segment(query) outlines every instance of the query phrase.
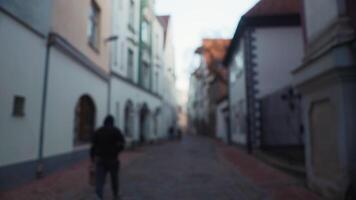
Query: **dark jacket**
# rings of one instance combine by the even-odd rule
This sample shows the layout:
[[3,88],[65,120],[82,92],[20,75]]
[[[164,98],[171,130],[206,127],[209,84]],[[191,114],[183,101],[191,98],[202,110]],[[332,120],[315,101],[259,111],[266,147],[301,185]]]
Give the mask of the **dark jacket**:
[[123,136],[121,131],[113,126],[104,126],[96,131],[93,136],[91,149],[90,150],[90,154],[92,161],[96,158],[107,160],[117,160],[118,158],[119,153],[124,149],[125,145],[125,141],[124,136]]

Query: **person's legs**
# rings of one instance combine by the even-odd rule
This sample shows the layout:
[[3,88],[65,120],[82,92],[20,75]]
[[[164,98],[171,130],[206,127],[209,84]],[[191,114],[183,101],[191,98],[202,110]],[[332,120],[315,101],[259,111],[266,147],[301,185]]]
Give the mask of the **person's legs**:
[[96,192],[97,196],[101,199],[103,199],[103,191],[105,183],[106,175],[107,171],[103,163],[101,162],[97,162],[96,167]]
[[111,181],[112,190],[114,198],[119,198],[119,162],[114,160],[110,167],[110,171]]

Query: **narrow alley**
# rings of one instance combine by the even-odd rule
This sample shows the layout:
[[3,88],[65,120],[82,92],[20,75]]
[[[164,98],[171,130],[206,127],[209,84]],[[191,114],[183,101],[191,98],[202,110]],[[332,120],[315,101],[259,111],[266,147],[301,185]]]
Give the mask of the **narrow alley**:
[[193,0],[83,0],[79,1],[51,0],[0,0],[0,200],[180,200],[356,200],[356,0]]

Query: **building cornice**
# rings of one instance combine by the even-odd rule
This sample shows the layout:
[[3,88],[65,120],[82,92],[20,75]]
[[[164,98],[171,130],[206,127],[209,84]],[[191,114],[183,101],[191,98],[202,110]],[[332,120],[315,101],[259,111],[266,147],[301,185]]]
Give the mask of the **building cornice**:
[[323,87],[328,87],[326,86],[331,85],[336,82],[345,82],[356,81],[356,69],[352,66],[348,67],[342,68],[333,68],[328,70],[302,82],[296,82],[295,85],[298,89],[299,90],[304,92],[305,93],[310,93],[314,91],[316,91]]
[[325,55],[331,51],[336,47],[340,46],[347,43],[350,43],[356,39],[355,31],[350,25],[349,19],[345,17],[346,18],[338,18],[333,22],[322,32],[309,42],[307,46],[305,55],[303,65],[292,72],[297,73],[302,70],[314,61]]
[[17,17],[11,13],[9,12],[1,6],[0,7],[0,12],[2,12],[6,15],[14,20],[18,23],[25,27],[27,29],[32,32],[38,36],[42,38],[46,38],[46,34],[42,33],[34,28],[30,25],[18,17]]
[[86,56],[77,49],[70,43],[64,38],[57,33],[50,33],[49,36],[49,45],[52,45],[56,47],[64,53],[80,64],[93,73],[105,81],[109,81],[109,74],[103,70]]

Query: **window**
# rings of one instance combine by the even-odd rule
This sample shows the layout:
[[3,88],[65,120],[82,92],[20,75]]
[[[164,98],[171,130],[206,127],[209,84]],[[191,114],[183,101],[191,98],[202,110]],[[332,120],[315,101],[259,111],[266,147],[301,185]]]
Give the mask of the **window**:
[[121,57],[120,61],[121,59],[120,65],[121,63],[121,69],[123,70],[124,69],[124,65],[125,59],[124,60],[125,49],[124,51],[125,47],[125,43],[123,41],[121,44],[120,53],[121,51],[120,59]]
[[143,19],[142,28],[142,41],[147,45],[149,45],[150,39],[149,39],[150,37],[149,27],[150,29],[148,21],[144,20]]
[[155,43],[156,55],[158,58],[160,50],[159,41],[159,37],[157,33],[155,36]]
[[18,117],[23,117],[25,114],[24,109],[25,111],[25,97],[21,96],[16,96],[14,97],[13,110],[13,116]]
[[159,91],[159,76],[158,72],[155,72],[155,92],[158,93]]
[[240,71],[243,70],[244,66],[244,59],[242,51],[239,51],[235,57],[235,66],[236,64],[235,68]]
[[130,0],[129,11],[129,25],[128,23],[129,28],[133,33],[135,29],[134,30],[135,25],[134,27],[135,21],[135,4],[134,0]]
[[96,50],[98,50],[99,45],[100,31],[100,11],[99,7],[95,1],[93,0],[92,0],[91,5],[90,12],[89,10],[88,29],[88,37],[89,45]]
[[128,49],[128,53],[127,68],[127,77],[131,80],[133,81],[134,79],[134,54],[132,50],[130,49]]
[[235,71],[231,70],[230,73],[230,83],[234,83],[236,80],[237,76]]
[[150,81],[149,79],[150,75],[150,71],[149,64],[147,62],[143,62],[142,65],[142,83],[144,87],[144,88],[149,89],[150,85]]

